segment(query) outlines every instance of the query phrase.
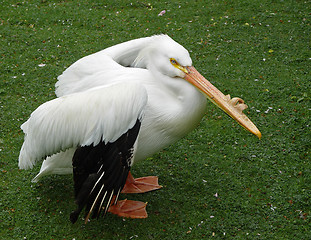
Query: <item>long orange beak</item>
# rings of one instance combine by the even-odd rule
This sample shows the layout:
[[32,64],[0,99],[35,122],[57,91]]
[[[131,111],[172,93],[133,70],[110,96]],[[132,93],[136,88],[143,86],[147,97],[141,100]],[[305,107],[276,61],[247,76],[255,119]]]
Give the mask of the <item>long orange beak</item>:
[[242,99],[238,98],[230,98],[230,95],[225,95],[221,92],[207,80],[192,66],[186,68],[184,80],[185,79],[196,87],[214,103],[235,120],[242,126],[247,130],[255,135],[260,139],[261,138],[261,134],[257,127],[254,124],[242,111],[247,108],[247,106]]

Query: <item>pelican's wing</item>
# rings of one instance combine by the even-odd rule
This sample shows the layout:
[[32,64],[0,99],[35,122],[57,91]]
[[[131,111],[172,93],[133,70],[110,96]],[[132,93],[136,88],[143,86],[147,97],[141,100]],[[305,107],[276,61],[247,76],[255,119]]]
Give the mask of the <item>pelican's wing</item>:
[[112,201],[116,203],[121,192],[125,184],[132,163],[134,148],[134,144],[137,138],[141,123],[141,121],[137,120],[134,126],[112,143],[107,143],[101,142],[95,146],[89,146],[79,147],[76,151],[73,157],[73,169],[74,181],[75,197],[78,208],[70,214],[70,219],[74,224],[82,210],[86,205],[86,213],[87,213],[85,221],[87,222],[92,212],[92,217],[98,217],[103,207],[106,213]]
[[115,78],[120,74],[120,72],[124,71],[124,67],[115,62],[111,57],[101,52],[100,52],[84,57],[80,59],[74,63],[63,72],[58,78],[58,80],[55,85],[55,92],[58,97],[70,94],[87,90],[94,87],[99,86],[94,79],[98,73],[104,72],[106,74],[108,70],[114,72],[113,77],[100,78],[101,86],[107,85],[113,83]]
[[43,104],[34,111],[28,121],[23,124],[22,128],[25,133],[25,140],[19,156],[19,167],[25,169],[33,166],[36,161],[69,148],[78,147],[73,156],[73,165],[75,196],[78,207],[70,216],[70,220],[74,223],[77,219],[82,209],[86,206],[87,213],[86,222],[92,212],[94,217],[99,215],[103,205],[106,213],[112,201],[116,202],[120,193],[123,188],[134,157],[134,146],[140,129],[143,112],[147,102],[147,93],[143,85],[131,83],[119,83],[61,97]]
[[131,83],[121,83],[93,89],[87,91],[73,94],[58,98],[45,103],[38,107],[31,115],[31,116],[21,127],[25,134],[25,139],[20,152],[19,161],[19,168],[24,169],[31,168],[37,161],[56,153],[73,147],[94,145],[95,146],[102,141],[106,144],[115,141],[135,125],[137,119],[141,119],[144,108],[147,102],[147,94],[145,88],[139,84]]

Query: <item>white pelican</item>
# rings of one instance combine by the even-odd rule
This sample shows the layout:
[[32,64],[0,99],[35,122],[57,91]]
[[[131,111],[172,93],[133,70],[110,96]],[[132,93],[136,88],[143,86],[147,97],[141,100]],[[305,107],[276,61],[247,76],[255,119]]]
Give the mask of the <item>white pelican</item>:
[[73,168],[75,196],[78,207],[69,217],[74,224],[82,208],[86,208],[86,223],[89,218],[98,216],[103,209],[125,217],[142,218],[147,216],[144,203],[125,200],[117,202],[120,192],[144,192],[160,188],[156,177],[147,177],[134,180],[129,171],[132,165],[137,161],[144,159],[176,141],[195,128],[204,115],[206,104],[206,97],[222,109],[242,126],[260,138],[261,134],[254,124],[241,112],[247,107],[240,98],[232,98],[223,94],[201,75],[192,65],[192,61],[186,49],[166,35],[158,35],[134,40],[119,44],[80,59],[68,68],[58,79],[56,86],[57,98],[39,106],[21,127],[25,134],[25,139],[19,155],[19,168],[24,169],[30,168],[38,161],[44,159],[40,172],[32,181],[36,181],[44,175],[72,173]]

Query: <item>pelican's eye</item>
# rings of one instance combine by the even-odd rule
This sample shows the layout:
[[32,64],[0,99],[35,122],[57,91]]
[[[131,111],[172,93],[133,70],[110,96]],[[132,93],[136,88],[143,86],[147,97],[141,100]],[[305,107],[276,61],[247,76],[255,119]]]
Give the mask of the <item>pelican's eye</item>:
[[170,57],[170,61],[173,66],[178,69],[185,73],[189,73],[188,72],[187,68],[180,65],[176,60],[177,59],[171,58]]
[[179,65],[177,61],[173,58],[170,58],[170,60],[171,64],[175,66],[178,65]]

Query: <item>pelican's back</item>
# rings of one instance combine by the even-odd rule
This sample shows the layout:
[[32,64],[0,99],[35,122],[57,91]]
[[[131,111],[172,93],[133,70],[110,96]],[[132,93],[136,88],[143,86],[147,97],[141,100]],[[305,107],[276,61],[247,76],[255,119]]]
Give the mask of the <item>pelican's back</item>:
[[[75,62],[58,77],[58,81],[55,85],[56,89],[56,94],[58,97],[81,91],[83,91],[93,87],[113,83],[123,74],[128,73],[128,67],[134,67],[136,59],[141,51],[147,47],[154,41],[160,38],[170,39],[170,37],[166,35],[155,35],[155,36],[137,39],[118,44],[82,58]],[[139,63],[139,68],[147,68],[146,64]],[[98,81],[98,75],[101,75],[100,84]]]

